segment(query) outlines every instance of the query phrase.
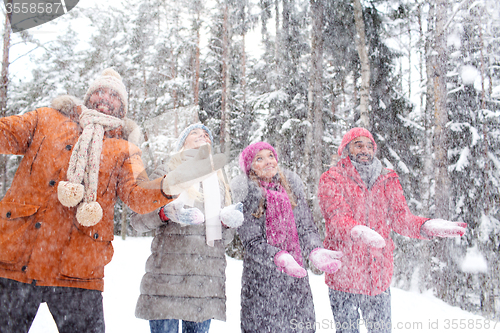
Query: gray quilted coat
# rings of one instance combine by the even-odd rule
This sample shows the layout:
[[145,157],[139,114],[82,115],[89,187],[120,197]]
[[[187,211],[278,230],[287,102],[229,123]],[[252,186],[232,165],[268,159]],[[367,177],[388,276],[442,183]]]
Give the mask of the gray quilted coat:
[[[223,239],[215,242],[215,246],[211,247],[206,244],[205,231],[205,224],[190,226],[183,226],[174,222],[163,223],[159,218],[158,210],[151,213],[142,215],[134,214],[131,220],[131,224],[137,231],[142,232],[154,230],[156,234],[151,245],[151,254],[146,263],[146,273],[141,280],[140,295],[136,307],[136,317],[149,320],[170,319],[179,319],[187,321],[200,322],[210,319],[226,320],[225,270],[226,266],[225,246],[231,242],[235,231],[223,227]],[[164,175],[168,169],[164,166],[154,170],[153,174]],[[203,211],[203,202],[196,201],[195,206]],[[225,188],[221,183],[221,197],[223,202]]]
[[[241,297],[241,324],[242,332],[248,333],[263,332],[313,332],[315,317],[312,294],[308,278],[293,278],[284,273],[278,271],[273,258],[281,249],[267,244],[265,225],[265,214],[258,219],[251,214],[256,212],[262,193],[259,187],[245,175],[241,175],[232,180],[231,185],[235,201],[241,201],[244,206],[244,221],[242,226],[237,229],[244,248],[244,256]],[[305,198],[302,180],[292,171],[282,170],[286,177],[297,200],[297,205],[293,211],[298,233],[302,255],[307,258],[309,254],[314,248],[323,247]]]

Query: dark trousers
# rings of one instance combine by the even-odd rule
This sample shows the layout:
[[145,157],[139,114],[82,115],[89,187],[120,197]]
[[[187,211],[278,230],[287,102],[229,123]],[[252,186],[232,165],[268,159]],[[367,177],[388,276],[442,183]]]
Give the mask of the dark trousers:
[[104,322],[102,293],[96,290],[62,287],[48,287],[31,285],[7,279],[0,278],[0,333],[24,333],[28,332],[35,317],[41,303],[46,302],[60,333],[104,333]]
[[[392,327],[391,318],[391,298],[389,289],[379,295],[373,296],[349,293],[329,289],[329,296],[337,333],[358,333],[361,326],[365,326],[368,332],[387,333],[391,332]],[[360,310],[362,315],[362,320],[360,317]]]

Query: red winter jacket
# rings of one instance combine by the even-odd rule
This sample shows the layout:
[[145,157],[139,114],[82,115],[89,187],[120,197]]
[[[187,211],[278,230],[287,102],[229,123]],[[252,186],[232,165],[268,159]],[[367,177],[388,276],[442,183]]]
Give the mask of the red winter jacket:
[[[397,174],[391,170],[385,168],[369,191],[348,157],[340,160],[337,166],[331,168],[321,176],[318,192],[320,206],[326,221],[326,237],[324,241],[324,247],[332,250],[339,250],[344,253],[341,269],[333,274],[326,274],[326,283],[330,288],[341,291],[374,296],[383,292],[390,286],[393,271],[393,254],[394,244],[390,236],[391,230],[408,237],[426,239],[420,235],[421,225],[429,219],[416,216],[411,213],[405,199]],[[386,245],[383,249],[370,248],[361,242],[353,242],[350,236],[351,229],[357,225],[366,225],[380,234],[385,239]]]

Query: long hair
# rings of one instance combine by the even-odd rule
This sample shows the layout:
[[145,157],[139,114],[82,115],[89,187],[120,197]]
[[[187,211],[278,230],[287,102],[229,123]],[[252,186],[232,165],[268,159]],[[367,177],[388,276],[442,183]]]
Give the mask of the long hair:
[[[260,179],[257,175],[253,169],[251,169],[248,174],[249,179],[257,184],[258,188],[261,189],[261,198],[256,212],[252,213],[253,217],[259,218],[265,213],[266,209],[266,190],[261,186]],[[278,171],[276,175],[272,179],[284,188],[291,203],[292,209],[297,207],[296,198],[291,189],[290,185],[285,176],[278,166]]]

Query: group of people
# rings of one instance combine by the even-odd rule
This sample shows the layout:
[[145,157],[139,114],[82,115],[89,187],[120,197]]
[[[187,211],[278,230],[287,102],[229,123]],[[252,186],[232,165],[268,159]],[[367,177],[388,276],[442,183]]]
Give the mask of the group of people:
[[0,119],[0,154],[24,155],[11,186],[0,203],[0,332],[28,332],[41,302],[46,302],[60,332],[105,332],[102,299],[104,267],[113,257],[113,208],[118,197],[133,210],[132,225],[138,231],[155,231],[136,307],[136,317],[149,320],[151,333],[177,332],[181,323],[183,332],[208,332],[212,319],[225,320],[225,248],[237,231],[244,248],[243,272],[241,284],[241,332],[314,332],[316,327],[313,300],[306,269],[306,261],[324,272],[337,332],[356,332],[360,311],[365,322],[373,322],[373,332],[390,332],[391,309],[390,294],[394,245],[390,237],[390,231],[418,239],[463,236],[466,223],[419,217],[410,212],[396,173],[383,167],[376,156],[377,146],[372,134],[364,128],[354,128],[345,134],[338,150],[340,161],[322,175],[317,195],[326,225],[326,239],[321,241],[305,196],[303,183],[296,173],[278,166],[279,157],[274,147],[266,142],[252,143],[239,154],[240,175],[229,182],[224,172],[225,156],[212,153],[213,138],[210,129],[199,123],[188,126],[178,137],[174,153],[149,176],[144,171],[140,149],[129,140],[135,124],[127,118],[127,93],[120,76],[113,69],[106,69],[90,86],[83,101],[67,96],[56,98],[50,107]]

